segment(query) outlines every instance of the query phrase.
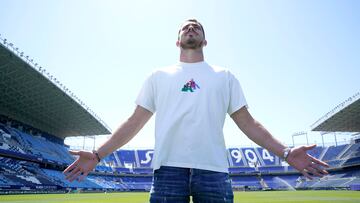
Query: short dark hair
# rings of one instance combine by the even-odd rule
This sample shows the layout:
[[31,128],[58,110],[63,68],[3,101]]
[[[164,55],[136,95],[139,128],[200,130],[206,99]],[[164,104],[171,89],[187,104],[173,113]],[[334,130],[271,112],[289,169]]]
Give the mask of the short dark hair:
[[180,38],[180,34],[182,26],[185,22],[194,22],[198,24],[200,26],[203,33],[205,39],[205,34],[204,29],[202,25],[198,20],[194,19],[188,19],[186,20],[182,23],[180,28],[178,32],[178,40]]

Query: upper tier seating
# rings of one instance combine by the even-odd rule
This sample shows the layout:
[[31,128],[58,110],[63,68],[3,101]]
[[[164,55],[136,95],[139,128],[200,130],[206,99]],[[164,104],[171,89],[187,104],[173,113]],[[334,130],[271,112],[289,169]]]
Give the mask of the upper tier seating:
[[322,159],[323,161],[327,161],[336,159],[336,158],[340,153],[341,152],[349,145],[345,144],[344,145],[334,146],[330,146],[325,154]]
[[40,136],[34,136],[14,128],[9,127],[2,124],[0,124],[0,144],[0,149],[6,150],[14,152],[25,155],[31,155],[38,158],[45,159],[51,162],[59,164],[69,164],[73,162],[74,158],[68,153],[68,149],[62,143],[62,145],[47,138]]

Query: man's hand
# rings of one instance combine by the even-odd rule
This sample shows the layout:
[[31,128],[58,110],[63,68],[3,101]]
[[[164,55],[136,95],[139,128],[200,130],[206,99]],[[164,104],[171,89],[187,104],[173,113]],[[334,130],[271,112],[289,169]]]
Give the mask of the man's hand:
[[299,171],[306,177],[310,179],[313,179],[311,175],[309,173],[314,174],[312,175],[322,177],[325,175],[329,173],[323,167],[328,168],[329,166],[328,164],[313,157],[306,152],[316,147],[315,143],[314,145],[305,146],[301,146],[293,148],[291,150],[286,160],[289,164]]
[[75,161],[64,170],[63,172],[65,175],[67,180],[71,182],[75,180],[77,178],[79,182],[83,180],[88,174],[91,171],[95,168],[98,163],[98,161],[95,154],[85,151],[68,151],[73,155],[77,155],[79,156],[76,161]]
[[[138,133],[153,114],[152,112],[138,105],[135,110],[133,114],[123,123],[103,145],[98,148],[98,152],[102,158],[110,154],[117,149],[121,147],[127,143]],[[81,182],[88,174],[88,173],[94,169],[98,163],[98,159],[95,154],[90,152],[84,151],[69,151],[73,155],[77,155],[79,156],[76,161],[66,168],[63,173],[66,175],[66,179],[70,181],[77,179]]]
[[[282,150],[287,147],[276,139],[258,122],[251,116],[246,107],[242,107],[231,115],[232,118],[239,128],[253,141],[264,148],[267,149],[275,154],[280,157],[284,154]],[[316,145],[311,145],[309,146],[302,146],[291,149],[291,150],[286,160],[289,164],[302,173],[306,178],[312,179],[309,173],[313,174],[313,175],[321,177],[329,173],[323,167],[329,167],[329,165],[313,157],[306,152],[316,147]]]

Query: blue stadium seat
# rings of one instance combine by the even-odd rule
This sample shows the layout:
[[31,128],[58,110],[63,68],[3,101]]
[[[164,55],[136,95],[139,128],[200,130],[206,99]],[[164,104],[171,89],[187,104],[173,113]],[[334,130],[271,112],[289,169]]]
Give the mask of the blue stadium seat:
[[360,156],[360,143],[354,143],[356,144],[351,144],[351,145],[347,150],[341,157],[341,159],[347,158],[351,158],[355,157]]
[[347,144],[343,144],[345,145],[334,146],[330,146],[325,154],[322,159],[323,161],[327,161],[334,160],[340,153],[341,152],[349,145]]
[[293,190],[296,186],[297,180],[299,177],[299,175],[263,175],[262,178],[269,188],[279,190]]
[[72,163],[74,159],[72,157],[68,152],[68,149],[64,146],[46,139],[46,138],[38,136],[33,136],[23,132],[17,129],[12,128],[11,131],[19,137],[20,137],[27,142],[29,147],[28,150],[33,152],[31,153],[38,156],[38,157],[52,161],[56,163],[68,164]]
[[259,189],[262,188],[262,187],[258,179],[254,176],[233,176],[232,179],[232,185],[236,187],[250,187]]
[[307,152],[310,154],[310,155],[316,158],[319,158],[321,153],[323,149],[324,148],[320,146],[316,146],[315,148]]
[[102,189],[102,187],[94,182],[93,183],[90,179],[86,178],[81,182],[76,181],[70,182],[66,180],[64,174],[60,171],[53,170],[47,169],[42,169],[43,173],[44,173],[54,181],[52,182],[55,182],[61,186],[67,188],[65,187],[74,188],[87,188],[98,189]]

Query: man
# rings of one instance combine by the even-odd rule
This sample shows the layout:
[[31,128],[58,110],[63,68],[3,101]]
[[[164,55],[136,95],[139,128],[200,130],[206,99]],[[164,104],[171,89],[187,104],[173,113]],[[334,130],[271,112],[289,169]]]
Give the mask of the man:
[[207,44],[203,27],[197,20],[191,19],[184,22],[179,31],[176,44],[180,49],[180,62],[175,65],[153,72],[145,82],[136,101],[137,106],[133,114],[114,133],[111,138],[96,151],[92,152],[79,151],[71,153],[80,157],[64,171],[68,180],[82,179],[92,171],[100,160],[131,140],[156,111],[155,149],[153,161],[154,175],[152,188],[150,194],[150,202],[188,202],[191,195],[194,202],[233,202],[233,194],[228,173],[228,165],[223,134],[223,126],[227,112],[240,129],[254,142],[283,158],[292,166],[301,172],[305,177],[322,176],[328,172],[322,168],[329,165],[308,155],[307,151],[316,146],[302,146],[291,149],[287,147],[274,138],[264,127],[251,116],[247,109],[247,104],[238,80],[228,70],[207,64],[204,60],[203,49]]

